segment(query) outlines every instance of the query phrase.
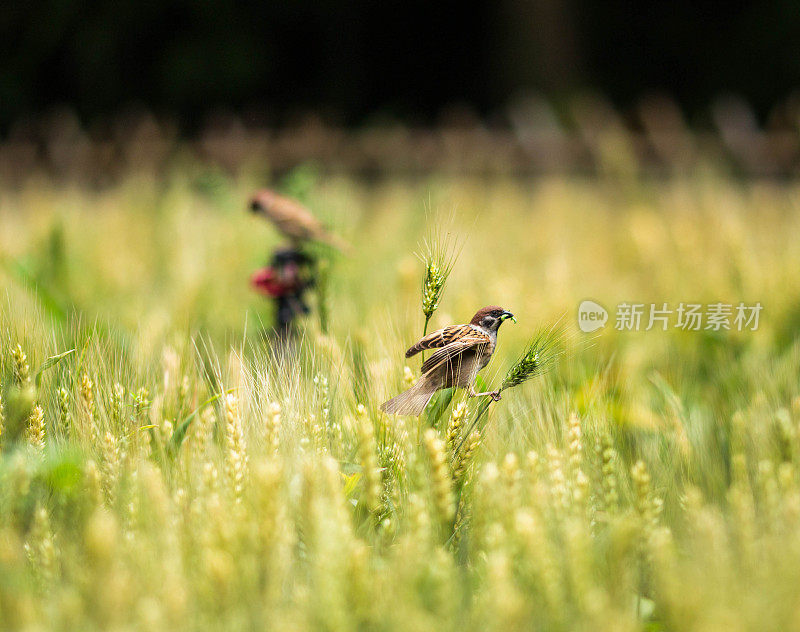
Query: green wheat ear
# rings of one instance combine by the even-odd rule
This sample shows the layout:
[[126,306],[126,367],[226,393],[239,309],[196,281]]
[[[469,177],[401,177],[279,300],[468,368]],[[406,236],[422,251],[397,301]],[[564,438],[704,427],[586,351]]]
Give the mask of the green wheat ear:
[[449,233],[435,233],[424,242],[422,252],[417,254],[426,266],[422,284],[421,301],[422,312],[425,317],[425,323],[423,334],[427,333],[428,324],[434,312],[438,309],[445,285],[459,254],[454,241]]
[[[500,391],[515,387],[550,370],[554,365],[556,360],[562,353],[564,330],[557,323],[547,328],[540,329],[531,340],[523,353],[507,373],[500,387]],[[487,411],[493,400],[487,397],[481,404],[473,420],[453,454],[453,463],[457,462],[461,454],[467,439],[474,431],[483,432],[484,428],[480,427],[480,422]]]
[[507,373],[500,387],[500,391],[517,386],[534,377],[541,375],[550,369],[561,352],[562,331],[554,326],[538,331],[531,341],[525,351]]

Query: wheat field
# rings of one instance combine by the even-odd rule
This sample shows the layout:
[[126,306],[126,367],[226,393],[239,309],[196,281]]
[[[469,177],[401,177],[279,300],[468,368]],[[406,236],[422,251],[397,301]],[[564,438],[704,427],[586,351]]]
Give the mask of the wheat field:
[[[262,182],[255,172],[232,175],[194,164],[181,164],[157,176],[134,172],[103,188],[39,177],[0,191],[0,392],[2,396],[0,471],[0,628],[11,630],[785,630],[800,629],[800,186],[791,181],[738,180],[710,169],[658,179],[609,172],[594,178],[555,175],[533,179],[442,175],[370,182],[298,169],[277,185],[302,200],[354,246],[351,255],[332,260],[325,291],[292,349],[276,349],[263,334],[272,319],[269,305],[248,288],[248,276],[281,241],[271,228],[245,212],[247,195]],[[541,364],[496,402],[441,397],[420,419],[386,416],[378,406],[419,376],[419,362],[402,356],[423,331],[422,288],[430,245],[445,248],[453,263],[429,327],[467,321],[478,307],[496,303],[514,312],[518,322],[501,328],[497,352],[481,378],[497,389],[537,335]],[[758,330],[727,329],[620,331],[615,326],[615,306],[628,303],[762,304]],[[589,335],[577,330],[577,305],[590,298],[610,311],[609,325]]]

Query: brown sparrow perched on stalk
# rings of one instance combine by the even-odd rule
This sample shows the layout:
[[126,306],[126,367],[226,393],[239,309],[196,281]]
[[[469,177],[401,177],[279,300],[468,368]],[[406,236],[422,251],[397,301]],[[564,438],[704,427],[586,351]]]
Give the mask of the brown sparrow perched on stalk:
[[468,324],[448,326],[425,336],[405,352],[407,358],[427,349],[437,349],[422,365],[420,379],[408,390],[382,404],[381,409],[389,414],[421,415],[436,390],[452,387],[468,388],[470,397],[489,395],[497,402],[500,398],[500,391],[476,393],[473,384],[478,371],[487,365],[494,351],[499,327],[507,319],[517,322],[512,313],[496,306],[488,306],[479,310]]
[[338,237],[328,232],[320,221],[305,207],[296,201],[267,189],[263,189],[256,192],[251,199],[249,208],[253,213],[258,214],[270,220],[278,230],[292,241],[295,247],[306,241],[313,241],[325,243],[343,251],[349,250],[349,245]]

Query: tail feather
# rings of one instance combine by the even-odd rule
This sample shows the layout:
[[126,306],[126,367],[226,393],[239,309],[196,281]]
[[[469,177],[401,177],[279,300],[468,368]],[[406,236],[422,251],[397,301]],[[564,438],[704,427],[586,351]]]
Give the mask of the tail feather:
[[322,230],[315,235],[315,239],[339,251],[344,254],[348,254],[352,253],[352,247],[347,241],[335,234]]
[[410,415],[415,416],[421,415],[430,400],[437,389],[437,385],[433,382],[423,377],[414,386],[382,404],[381,410],[390,414]]

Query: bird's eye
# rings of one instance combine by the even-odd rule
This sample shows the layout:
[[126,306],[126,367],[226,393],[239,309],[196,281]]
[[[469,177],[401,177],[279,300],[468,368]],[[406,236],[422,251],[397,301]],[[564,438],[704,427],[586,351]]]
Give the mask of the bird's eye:
[[250,204],[250,211],[253,212],[257,212],[261,210],[261,206],[257,200],[253,200]]

